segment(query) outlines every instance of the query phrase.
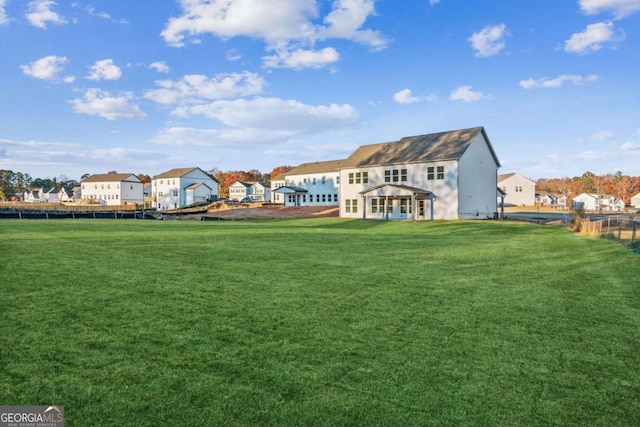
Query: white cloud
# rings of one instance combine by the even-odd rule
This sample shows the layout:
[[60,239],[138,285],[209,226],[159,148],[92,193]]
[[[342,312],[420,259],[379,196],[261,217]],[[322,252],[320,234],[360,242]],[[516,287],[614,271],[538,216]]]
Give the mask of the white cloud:
[[440,0],[429,0],[429,4],[432,5],[432,6],[440,3]]
[[616,136],[616,132],[613,130],[604,130],[602,131],[596,132],[592,134],[589,138],[591,141],[598,142],[606,142],[611,140]]
[[104,59],[96,62],[91,68],[91,73],[87,78],[90,80],[118,80],[121,76],[121,69],[113,63],[113,59]]
[[190,146],[224,148],[236,148],[240,145],[256,144],[270,144],[289,137],[289,133],[269,132],[263,130],[251,129],[204,129],[185,127],[171,127],[166,129],[150,140],[155,143],[165,145]]
[[505,43],[503,39],[506,34],[506,24],[500,24],[493,26],[488,26],[478,32],[474,33],[468,40],[469,40],[474,51],[474,55],[477,57],[489,57],[497,54],[505,47]]
[[146,98],[165,105],[200,102],[211,100],[226,99],[258,94],[262,93],[266,82],[260,75],[248,72],[241,73],[219,74],[210,78],[203,75],[185,75],[179,81],[161,80],[155,82],[159,89],[150,90],[145,94]]
[[[20,66],[24,74],[40,79],[47,80],[54,80],[58,78],[58,74],[63,70],[63,65],[67,63],[68,61],[67,57],[63,57],[51,55],[39,59],[33,62],[29,65],[24,65]],[[66,81],[71,77],[66,77],[65,80]]]
[[465,85],[460,86],[451,93],[449,98],[452,100],[459,101],[470,102],[477,101],[486,97],[483,93],[479,92],[474,92],[471,86]]
[[520,86],[526,89],[541,88],[560,88],[566,82],[571,83],[576,86],[581,85],[587,82],[592,82],[597,80],[597,75],[591,75],[586,76],[576,75],[561,75],[553,79],[542,78],[538,79],[529,78],[528,80],[523,80],[519,82]]
[[78,113],[100,116],[109,120],[128,119],[145,119],[147,116],[138,106],[130,102],[133,97],[132,93],[124,93],[119,96],[112,96],[109,92],[94,88],[86,91],[83,99],[75,99],[69,102],[73,105],[73,110]]
[[167,64],[163,61],[158,61],[150,64],[149,68],[154,69],[158,72],[163,73],[167,73],[171,70],[170,69]]
[[46,30],[48,22],[58,25],[62,25],[68,23],[65,19],[52,10],[58,4],[54,1],[50,0],[31,0],[28,5],[28,12],[25,16],[32,25]]
[[[187,38],[192,39],[203,34],[212,34],[224,39],[239,36],[246,36],[264,40],[269,50],[277,51],[280,58],[292,58],[292,65],[299,67],[308,62],[314,66],[333,62],[335,49],[317,51],[312,49],[317,41],[331,39],[344,39],[363,44],[377,50],[385,48],[389,42],[379,32],[362,28],[367,18],[375,13],[373,0],[336,0],[332,2],[332,9],[323,19],[320,15],[317,0],[245,0],[212,1],[208,0],[180,0],[183,15],[169,19],[160,36],[171,46],[183,46]],[[305,60],[295,60],[296,52],[316,52],[312,57]],[[276,58],[276,63],[285,66],[287,62]],[[269,56],[265,58],[273,63],[274,57]]]
[[631,141],[626,141],[628,142],[623,143],[620,148],[623,151],[640,151],[640,143],[636,143]]
[[190,115],[200,115],[216,120],[229,127],[259,129],[281,132],[292,135],[316,132],[341,126],[354,124],[358,117],[357,111],[351,106],[347,104],[340,105],[336,104],[314,106],[301,103],[297,101],[258,97],[251,100],[241,99],[230,101],[224,100],[211,103],[186,107],[183,112]]
[[340,55],[334,48],[328,47],[319,51],[298,49],[291,52],[287,51],[280,51],[275,55],[263,57],[265,67],[270,68],[290,68],[294,69],[311,68],[320,68],[339,60]]
[[422,101],[422,99],[413,95],[411,89],[405,88],[395,93],[393,96],[394,101],[398,102],[398,103],[406,105]]
[[229,49],[226,53],[226,59],[230,61],[236,61],[240,59],[242,59],[242,55],[240,52],[235,49]]
[[615,17],[619,19],[623,18],[636,12],[640,11],[640,0],[579,0],[580,7],[585,14],[592,15],[607,11],[612,12]]
[[566,39],[564,48],[565,52],[582,54],[596,51],[601,49],[603,43],[615,42],[624,39],[624,33],[615,34],[614,29],[614,25],[610,22],[602,22],[588,25],[583,32],[573,34],[567,41]]
[[9,23],[9,18],[6,13],[5,8],[6,4],[6,0],[0,0],[0,25],[4,25]]
[[383,49],[388,45],[388,41],[377,31],[365,29],[360,29],[364,24],[369,15],[375,15],[374,0],[337,0],[333,2],[333,10],[325,17],[324,22],[328,25],[319,29],[316,35],[317,39],[326,39],[335,38],[351,40],[369,46],[375,50]]

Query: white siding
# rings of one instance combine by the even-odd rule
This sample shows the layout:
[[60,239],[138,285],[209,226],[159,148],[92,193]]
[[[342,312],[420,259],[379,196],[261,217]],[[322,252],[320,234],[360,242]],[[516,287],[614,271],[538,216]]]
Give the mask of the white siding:
[[176,209],[187,205],[187,187],[193,184],[202,183],[211,189],[210,199],[217,198],[219,186],[217,182],[201,170],[197,168],[179,177],[157,178],[152,180],[153,197],[155,195],[155,206],[157,210],[161,210]]
[[[285,175],[285,185],[297,187],[307,190],[307,194],[301,196],[298,205],[303,206],[337,206],[339,203],[339,194],[340,190],[339,179],[339,172],[336,171],[332,172],[327,172],[313,173],[302,175]],[[289,195],[281,195],[283,199]]]
[[502,180],[497,185],[506,192],[505,199],[505,205],[510,206],[531,206],[535,204],[535,183],[532,181],[518,174],[514,174]]
[[[340,176],[341,188],[341,200],[340,216],[351,218],[362,218],[363,208],[367,208],[367,218],[374,218],[371,214],[371,201],[367,199],[367,206],[363,206],[363,199],[359,193],[385,183],[385,170],[407,170],[407,180],[402,182],[402,176],[400,172],[398,181],[394,182],[392,176],[390,184],[396,184],[414,187],[432,192],[437,198],[434,203],[434,219],[458,219],[458,168],[456,160],[439,162],[382,166],[363,168],[349,168],[341,170]],[[402,214],[400,200],[393,200],[393,211],[389,217],[393,219],[400,219],[411,218],[408,214]],[[368,183],[357,183],[349,184],[349,173],[368,172]],[[353,200],[357,200],[358,209],[356,213],[346,211],[346,200]],[[434,168],[434,179],[429,179],[429,167]],[[443,168],[443,177],[438,179],[438,166]],[[493,195],[495,204],[495,185]]]
[[498,167],[491,151],[483,136],[480,132],[459,160],[459,218],[467,219],[493,217],[494,213],[497,212],[497,200],[496,196],[497,184],[497,173]]

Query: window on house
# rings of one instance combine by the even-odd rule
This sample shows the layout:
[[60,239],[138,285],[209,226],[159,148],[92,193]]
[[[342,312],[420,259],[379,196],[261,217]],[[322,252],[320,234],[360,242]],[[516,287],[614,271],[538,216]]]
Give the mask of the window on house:
[[160,180],[160,184],[163,184],[163,180]]
[[320,203],[318,202],[320,202],[320,194],[317,194],[316,197],[316,202]]
[[434,180],[435,178],[435,169],[433,166],[429,166],[427,169],[427,180]]
[[406,182],[407,180],[407,169],[401,169],[400,173],[402,182]]
[[322,202],[325,203],[326,201],[326,194],[323,194],[322,197]]
[[306,203],[306,194],[303,194],[302,199],[303,203]]
[[349,184],[353,184],[354,182],[354,173],[349,173],[348,176],[348,182]]
[[371,211],[373,214],[377,214],[378,212],[378,199],[374,198],[372,199],[371,200]]
[[158,194],[159,197],[163,197],[163,193],[161,190]]
[[358,212],[357,199],[352,199],[352,213],[356,213]]
[[334,202],[338,202],[338,194],[334,194]]
[[361,173],[359,172],[358,171],[355,175],[355,182],[356,184],[360,184],[361,182]]
[[345,213],[351,213],[351,201],[350,199],[346,199],[345,202]]
[[438,166],[437,169],[437,179],[439,180],[443,180],[444,178],[444,166]]
[[326,178],[323,176],[321,181],[323,185],[324,183],[325,185]]
[[172,192],[172,196],[174,197],[178,197],[178,192],[177,190],[173,190]]
[[362,182],[363,184],[367,184],[368,182],[368,172],[362,172]]
[[399,180],[399,171],[397,169],[393,169],[395,170],[392,170],[392,181],[394,182],[398,182]]
[[316,185],[316,178],[314,177],[312,181],[312,185]]
[[312,203],[313,201],[313,195],[311,194],[309,194],[309,203]]
[[386,170],[384,171],[385,177],[385,182],[391,182],[391,172],[390,170]]

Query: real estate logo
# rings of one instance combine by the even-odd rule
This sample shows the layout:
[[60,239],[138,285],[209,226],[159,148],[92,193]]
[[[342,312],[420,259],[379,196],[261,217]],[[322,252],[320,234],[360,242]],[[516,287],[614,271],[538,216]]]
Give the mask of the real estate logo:
[[0,406],[0,427],[64,427],[64,406]]

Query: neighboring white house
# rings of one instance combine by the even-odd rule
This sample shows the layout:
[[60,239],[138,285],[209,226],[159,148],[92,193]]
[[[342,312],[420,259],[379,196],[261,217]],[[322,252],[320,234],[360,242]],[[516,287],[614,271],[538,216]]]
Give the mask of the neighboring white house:
[[635,208],[640,208],[640,192],[632,197],[630,201],[630,205]]
[[536,183],[516,173],[510,173],[508,174],[502,174],[498,176],[498,186],[506,193],[504,201],[505,206],[532,206],[536,201],[536,193],[535,191]]
[[259,182],[255,182],[257,183],[253,183],[253,187],[252,191],[253,195],[252,198],[258,201],[267,202],[271,200],[271,191],[270,187]]
[[58,191],[58,200],[62,202],[72,202],[74,201],[73,196],[73,191],[67,187],[61,186]]
[[229,200],[240,201],[245,198],[250,198],[254,200],[263,202],[271,200],[271,189],[267,186],[259,182],[249,182],[237,181],[229,186]]
[[191,167],[187,168],[176,168],[155,176],[152,180],[152,207],[159,211],[164,210],[177,209],[194,203],[212,201],[218,197],[219,191],[218,181],[198,167]]
[[274,179],[271,184],[275,203],[282,203],[286,206],[335,206],[339,205],[340,181],[340,167],[346,165],[345,160],[334,160],[318,162],[305,163],[292,169],[284,174],[284,182],[280,179]]
[[591,193],[583,193],[573,198],[573,206],[577,209],[582,209],[586,211],[621,211],[625,209],[626,205],[621,199],[617,199],[611,195],[603,195]]
[[129,204],[143,204],[143,183],[136,175],[129,173],[122,173],[110,172],[106,174],[97,174],[89,176],[81,182],[81,195],[82,199],[89,200],[102,204],[111,206]]
[[535,204],[542,206],[549,206],[561,209],[565,209],[566,207],[567,198],[565,195],[550,193],[545,191],[541,191],[536,194]]
[[469,219],[493,217],[497,214],[497,172],[500,164],[483,127],[465,129],[403,138],[399,141],[361,146],[345,161],[346,165],[340,168],[340,216],[350,218],[383,219]]
[[284,186],[286,182],[285,179],[285,174],[280,174],[271,178],[270,185],[271,203],[284,204],[285,197],[283,194],[274,192],[277,189]]

